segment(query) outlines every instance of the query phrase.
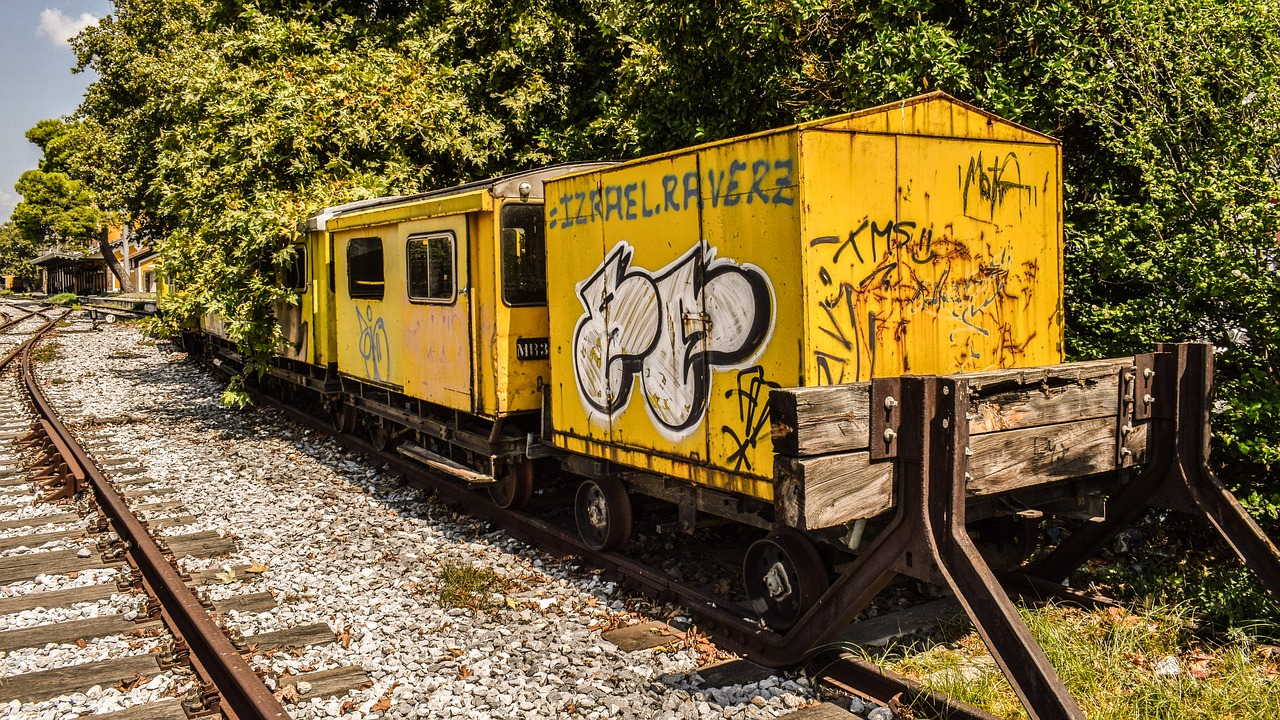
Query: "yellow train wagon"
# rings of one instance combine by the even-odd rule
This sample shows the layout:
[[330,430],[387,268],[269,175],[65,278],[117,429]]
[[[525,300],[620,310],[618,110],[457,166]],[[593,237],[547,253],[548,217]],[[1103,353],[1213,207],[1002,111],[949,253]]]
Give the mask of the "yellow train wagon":
[[390,446],[433,467],[479,485],[489,485],[499,504],[520,505],[532,489],[529,436],[540,434],[545,384],[550,377],[542,184],[550,178],[601,166],[590,163],[550,167],[421,194],[387,199],[333,214],[326,222],[334,259],[336,359],[343,390],[332,413],[340,427],[349,431],[362,422],[375,444]]
[[[694,508],[770,527],[774,488],[771,426],[766,403],[770,388],[838,384],[909,373],[939,374],[1052,364],[1062,362],[1062,188],[1060,143],[939,92],[859,112],[708,144],[550,180],[546,189],[550,312],[552,437],[555,448],[598,461],[595,470],[625,478],[627,489],[672,498],[682,508],[682,527],[690,528]],[[594,489],[582,518],[601,520],[626,497],[611,480]],[[617,543],[617,533],[603,526],[583,531],[600,543]],[[694,493],[672,491],[670,479],[687,480]]]

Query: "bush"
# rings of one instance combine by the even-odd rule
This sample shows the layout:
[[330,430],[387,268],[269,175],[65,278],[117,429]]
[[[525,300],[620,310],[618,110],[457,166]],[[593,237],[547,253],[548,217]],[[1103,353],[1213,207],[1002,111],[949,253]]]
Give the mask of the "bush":
[[74,304],[78,298],[74,293],[60,293],[49,298],[48,303],[59,306],[68,306]]

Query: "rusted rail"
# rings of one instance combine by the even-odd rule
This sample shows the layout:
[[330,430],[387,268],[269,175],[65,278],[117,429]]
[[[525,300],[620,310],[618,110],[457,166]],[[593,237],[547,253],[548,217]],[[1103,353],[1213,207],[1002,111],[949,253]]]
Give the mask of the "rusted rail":
[[[335,432],[331,424],[266,395],[258,394],[256,399],[283,412],[298,423],[328,435],[347,450],[365,455],[404,476],[410,484],[438,494],[442,501],[460,506],[476,518],[493,522],[512,535],[533,542],[547,551],[580,556],[589,564],[655,598],[670,600],[687,607],[703,629],[712,633],[720,647],[773,667],[782,666],[771,657],[767,638],[779,637],[760,628],[750,610],[727,602],[723,598],[675,581],[670,576],[640,561],[617,552],[592,550],[577,534],[530,515],[496,506],[487,497],[440,473],[436,473],[394,452],[381,450],[355,435]],[[952,720],[996,720],[979,709],[925,689],[908,678],[835,650],[816,654],[812,666],[820,678],[829,678],[837,688],[854,688],[861,695],[889,706],[898,697],[926,708],[934,717]],[[787,666],[798,664],[800,659],[787,658]]]
[[[94,489],[99,507],[128,549],[131,562],[136,567],[149,594],[158,600],[164,621],[176,638],[175,656],[186,655],[205,684],[201,691],[204,710],[219,711],[232,720],[288,719],[288,714],[228,638],[212,619],[142,523],[130,510],[123,496],[118,493],[59,419],[36,382],[30,361],[30,349],[34,344],[34,338],[22,348],[22,367],[25,383],[37,413],[70,455],[65,458],[68,465],[77,464]],[[41,333],[54,326],[52,321]]]

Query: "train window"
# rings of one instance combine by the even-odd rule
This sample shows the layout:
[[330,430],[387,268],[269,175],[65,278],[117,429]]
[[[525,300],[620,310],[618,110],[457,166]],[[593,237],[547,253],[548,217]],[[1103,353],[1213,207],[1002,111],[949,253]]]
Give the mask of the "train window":
[[454,236],[450,233],[420,237],[412,237],[408,240],[407,251],[408,290],[410,299],[452,302],[454,298]]
[[293,246],[294,252],[285,271],[285,282],[287,288],[300,292],[305,292],[308,286],[307,259],[306,247],[300,243]]
[[511,306],[544,305],[546,301],[545,233],[543,222],[543,206],[534,204],[510,204],[503,207],[501,215],[502,291],[504,301]]
[[382,240],[376,237],[351,239],[347,247],[347,257],[349,288],[349,296],[353,298],[382,299],[384,292],[384,276]]

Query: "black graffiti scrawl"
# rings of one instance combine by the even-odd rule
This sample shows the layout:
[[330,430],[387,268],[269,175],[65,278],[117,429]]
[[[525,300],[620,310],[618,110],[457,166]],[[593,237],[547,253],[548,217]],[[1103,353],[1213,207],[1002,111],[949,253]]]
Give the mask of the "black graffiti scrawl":
[[767,275],[757,267],[717,257],[717,250],[701,241],[669,265],[653,272],[630,265],[635,251],[627,242],[617,243],[594,273],[575,287],[584,309],[574,332],[574,369],[581,400],[588,413],[614,418],[630,404],[634,382],[639,379],[648,414],[659,432],[673,441],[686,437],[700,424],[707,411],[712,371],[746,367],[760,355],[772,334],[774,318],[773,290]]

